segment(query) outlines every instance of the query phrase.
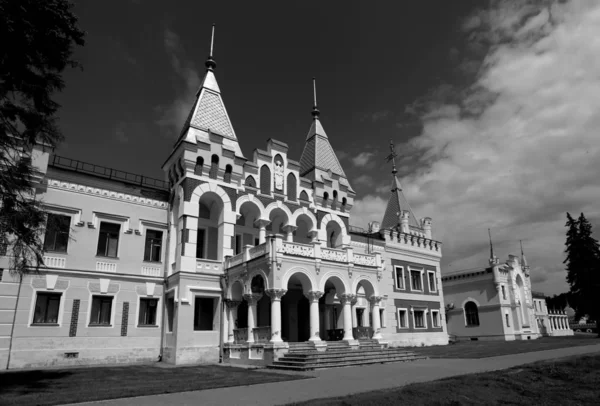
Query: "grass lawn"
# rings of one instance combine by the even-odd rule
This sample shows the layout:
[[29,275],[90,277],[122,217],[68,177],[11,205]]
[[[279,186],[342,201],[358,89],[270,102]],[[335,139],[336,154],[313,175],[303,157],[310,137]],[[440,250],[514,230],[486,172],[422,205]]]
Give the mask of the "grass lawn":
[[590,335],[582,335],[584,334],[567,337],[544,337],[536,340],[502,341],[465,341],[443,346],[438,346],[411,348],[415,353],[433,358],[481,358],[530,352],[589,345],[600,344],[600,340],[596,334]]
[[136,396],[179,392],[292,380],[307,378],[305,376],[271,373],[263,371],[212,365],[167,368],[148,365],[131,366],[98,367],[67,369],[19,371],[0,373],[0,405],[51,405]]
[[402,404],[407,405],[521,405],[598,405],[600,397],[600,353],[555,361],[545,361],[500,371],[466,375],[425,383],[412,384],[401,388],[362,393],[344,397],[315,400],[295,404],[309,406],[340,405],[370,405],[377,406]]

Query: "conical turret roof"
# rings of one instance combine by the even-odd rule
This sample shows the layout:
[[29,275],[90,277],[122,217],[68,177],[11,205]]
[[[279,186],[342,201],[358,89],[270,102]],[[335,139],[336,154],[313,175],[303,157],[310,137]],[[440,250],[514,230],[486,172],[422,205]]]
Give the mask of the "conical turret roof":
[[389,229],[398,226],[400,222],[400,214],[405,210],[409,211],[409,226],[414,227],[421,228],[421,227],[414,214],[405,196],[404,196],[400,182],[396,175],[394,173],[391,192],[385,212],[381,225],[381,229]]

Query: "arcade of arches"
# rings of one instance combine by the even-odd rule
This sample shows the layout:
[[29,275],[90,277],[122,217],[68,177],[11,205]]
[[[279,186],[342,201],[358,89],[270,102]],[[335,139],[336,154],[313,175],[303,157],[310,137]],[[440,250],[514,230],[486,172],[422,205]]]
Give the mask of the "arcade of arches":
[[354,292],[347,292],[342,281],[336,276],[330,277],[325,284],[325,292],[312,290],[309,278],[304,273],[295,273],[289,278],[286,289],[266,289],[262,275],[255,275],[251,280],[249,293],[244,293],[242,284],[238,281],[233,284],[231,292],[231,299],[227,301],[228,312],[227,343],[282,342],[289,342],[353,340],[360,338],[371,338],[380,339],[381,313],[380,304],[383,297],[374,295],[374,289],[368,281],[359,282]]

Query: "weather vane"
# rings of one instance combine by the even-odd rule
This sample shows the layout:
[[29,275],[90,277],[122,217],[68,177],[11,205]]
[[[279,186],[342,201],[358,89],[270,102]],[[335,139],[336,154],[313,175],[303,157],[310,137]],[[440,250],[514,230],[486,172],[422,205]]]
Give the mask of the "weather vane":
[[390,148],[391,152],[386,158],[386,162],[388,162],[392,161],[393,165],[393,168],[392,173],[395,175],[397,172],[395,161],[395,159],[397,156],[396,152],[395,151],[395,146],[393,142],[394,141],[390,139]]

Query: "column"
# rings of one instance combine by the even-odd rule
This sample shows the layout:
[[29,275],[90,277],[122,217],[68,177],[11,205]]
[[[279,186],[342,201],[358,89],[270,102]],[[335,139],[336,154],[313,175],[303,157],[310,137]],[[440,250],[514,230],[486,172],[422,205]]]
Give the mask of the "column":
[[382,297],[380,296],[371,296],[369,299],[371,306],[373,325],[374,336],[371,338],[379,340],[383,338],[380,331],[381,327],[380,318],[379,305],[381,301]]
[[287,225],[281,228],[283,229],[283,230],[286,234],[286,241],[289,242],[293,242],[293,233],[297,228],[296,226],[292,225]]
[[235,341],[234,331],[236,327],[235,323],[237,319],[237,308],[241,301],[227,300],[226,304],[229,310],[228,321],[228,326],[229,324],[228,331],[227,340],[226,342],[230,343],[234,343]]
[[316,230],[312,230],[314,231],[309,231],[309,233],[308,234],[311,239],[311,242],[314,243],[318,242],[318,231]]
[[339,295],[341,303],[342,303],[343,307],[344,331],[344,335],[343,340],[350,341],[354,341],[352,330],[352,321],[351,306],[351,302],[354,296],[355,295],[349,294],[344,294]]
[[255,221],[255,225],[259,228],[259,244],[262,244],[266,242],[266,227],[270,222],[270,220],[264,219],[258,219]]
[[286,294],[288,290],[282,289],[269,289],[264,292],[270,297],[271,301],[271,343],[278,343],[283,342],[281,336],[281,300],[282,296]]
[[354,298],[351,302],[352,320],[352,326],[353,328],[357,328],[358,326],[356,309],[356,305],[358,301],[358,299],[355,294],[355,296]]
[[254,339],[253,330],[256,326],[256,319],[255,321],[256,313],[256,306],[258,301],[263,296],[259,294],[244,294],[244,298],[248,304],[248,332],[247,343],[254,343]]
[[318,291],[310,291],[305,295],[310,302],[310,336],[309,341],[316,342],[320,342],[321,340],[320,336],[319,315],[319,300],[325,293]]

